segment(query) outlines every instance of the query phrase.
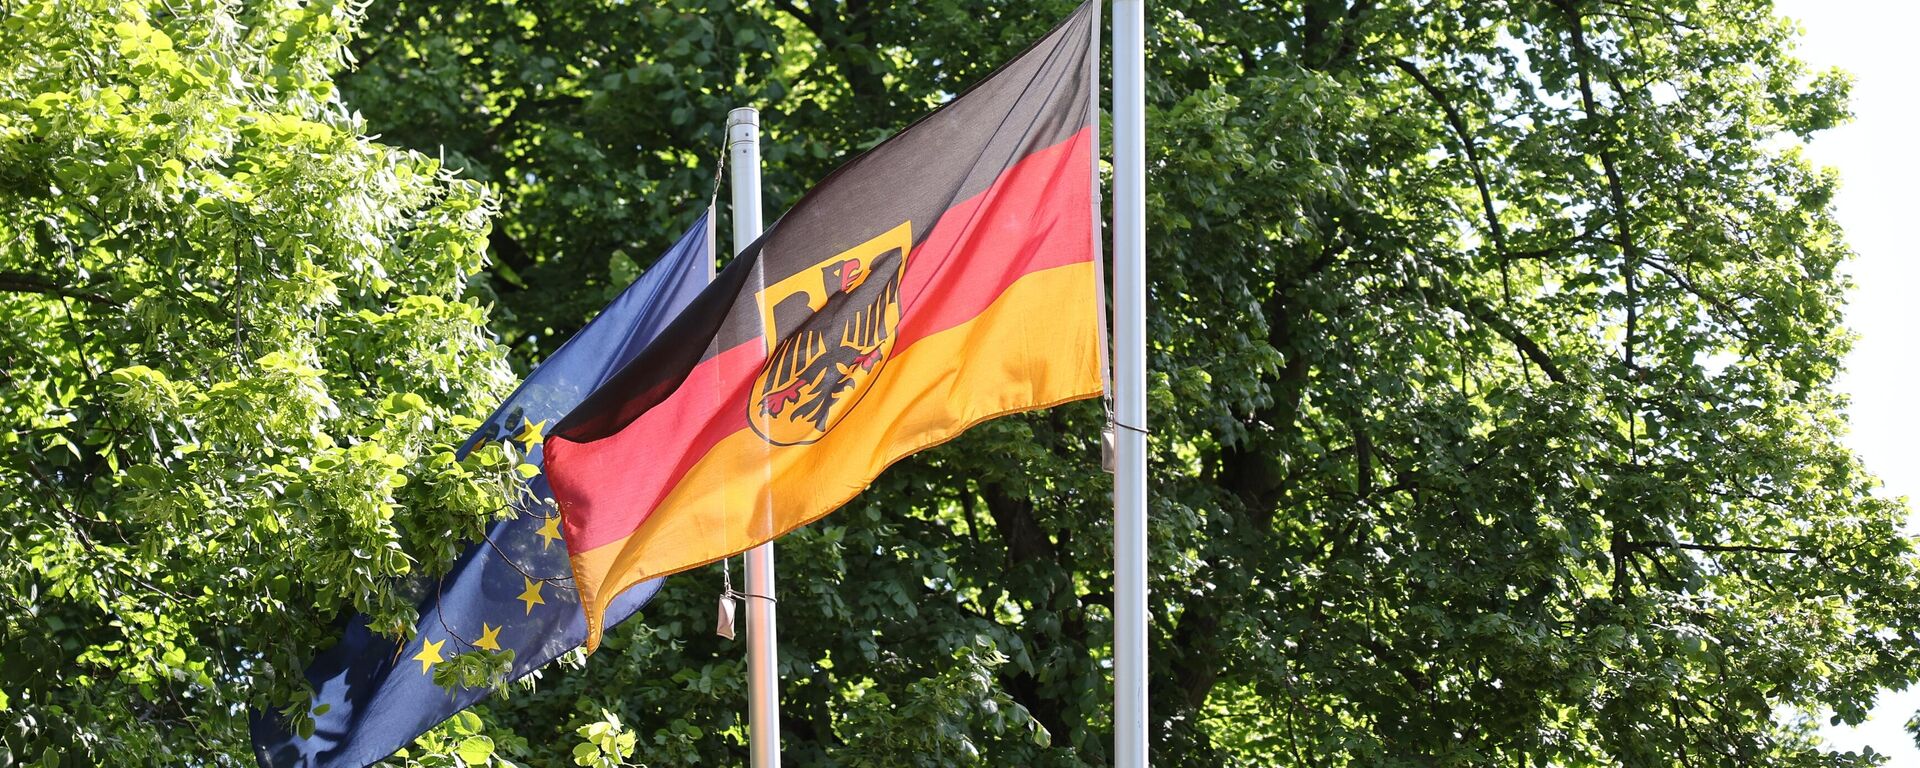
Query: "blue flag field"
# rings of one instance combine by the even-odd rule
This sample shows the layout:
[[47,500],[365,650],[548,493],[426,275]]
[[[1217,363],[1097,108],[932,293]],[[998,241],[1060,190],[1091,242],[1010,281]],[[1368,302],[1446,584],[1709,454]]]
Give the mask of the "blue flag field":
[[[369,631],[365,615],[352,618],[339,642],[319,655],[306,672],[316,694],[310,706],[316,725],[310,738],[290,732],[277,713],[255,711],[251,727],[256,756],[262,768],[360,768],[389,756],[427,730],[488,695],[488,689],[444,689],[433,682],[433,667],[457,654],[479,649],[514,652],[511,678],[518,679],[582,644],[587,630],[571,578],[558,512],[542,501],[550,496],[543,471],[526,481],[526,492],[511,502],[518,515],[490,526],[487,540],[472,546],[443,578],[426,586],[414,637],[403,646]],[[712,272],[711,215],[708,211],[663,256],[592,321],[527,377],[460,449],[460,457],[488,441],[505,441],[535,467],[542,466],[541,435],[652,341],[706,285]],[[608,613],[608,625],[623,620],[645,604],[660,588],[658,579],[624,594]]]

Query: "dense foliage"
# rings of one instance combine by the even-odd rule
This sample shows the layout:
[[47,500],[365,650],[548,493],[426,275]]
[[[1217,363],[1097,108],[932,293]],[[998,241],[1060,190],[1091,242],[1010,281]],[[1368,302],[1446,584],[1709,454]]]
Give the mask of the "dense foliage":
[[[1844,240],[1828,210],[1835,179],[1798,157],[1797,140],[1845,118],[1845,78],[1805,69],[1766,0],[1149,3],[1155,762],[1170,765],[1856,765],[1872,758],[1824,752],[1799,710],[1858,720],[1878,689],[1914,682],[1920,648],[1920,564],[1891,504],[1839,443]],[[3,653],[7,744],[40,744],[70,731],[101,755],[204,748],[244,759],[231,704],[276,701],[337,608],[402,614],[378,576],[444,564],[448,529],[470,534],[486,513],[477,479],[442,459],[454,414],[484,411],[504,374],[459,295],[485,207],[471,184],[439,181],[430,162],[373,146],[324,85],[350,11],[291,3],[265,11],[51,16],[38,4],[6,21],[0,119],[6,316],[7,426]],[[747,103],[763,108],[769,213],[835,166],[990,70],[1068,11],[1068,3],[869,2],[449,3],[390,0],[369,5],[343,98],[385,140],[434,156],[490,188],[499,206],[483,293],[518,365],[539,360],[664,246],[709,194],[725,111]],[[1110,547],[1094,405],[992,423],[891,471],[850,507],[780,543],[785,748],[790,765],[1097,765],[1107,762]],[[517,764],[567,765],[576,742],[607,763],[631,732],[637,760],[654,766],[744,762],[743,647],[710,636],[717,571],[682,575],[582,668],[559,668],[422,741],[408,760],[447,765],[476,733]],[[164,50],[219,77],[169,76],[116,23],[170,35]],[[285,115],[302,129],[248,134],[254,114]],[[369,500],[360,473],[410,480]],[[72,93],[72,104],[33,111],[44,92]]]
[[321,3],[6,2],[0,42],[0,398],[0,765],[250,764],[244,703],[304,699],[298,674],[315,647],[338,636],[334,622],[344,609],[368,613],[391,632],[411,628],[414,611],[396,576],[442,570],[500,505],[488,467],[451,460],[474,403],[497,399],[512,379],[502,349],[488,337],[485,308],[462,295],[482,260],[491,205],[482,185],[449,177],[433,159],[369,141],[364,123],[341,104],[331,82],[355,22],[348,7]]

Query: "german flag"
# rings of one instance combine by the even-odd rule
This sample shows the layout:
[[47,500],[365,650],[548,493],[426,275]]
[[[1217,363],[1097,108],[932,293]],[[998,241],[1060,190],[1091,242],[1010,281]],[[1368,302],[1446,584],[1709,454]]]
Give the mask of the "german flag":
[[546,473],[562,514],[575,580],[588,621],[588,649],[598,647],[603,611],[618,594],[634,585],[744,551],[824,516],[855,496],[890,464],[996,416],[1097,396],[1102,386],[1094,189],[1096,5],[1090,2],[1019,57],[927,117],[832,173],[735,259],[658,339],[551,430],[545,443]]

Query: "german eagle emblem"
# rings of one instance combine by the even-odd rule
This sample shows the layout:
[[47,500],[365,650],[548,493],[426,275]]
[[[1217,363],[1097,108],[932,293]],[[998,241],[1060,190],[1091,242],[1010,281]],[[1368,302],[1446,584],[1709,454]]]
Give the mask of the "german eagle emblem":
[[775,445],[799,445],[815,442],[844,417],[869,388],[893,353],[900,316],[900,283],[911,244],[911,224],[902,224],[889,232],[811,266],[765,289],[758,294],[767,340],[776,341],[751,392],[748,417],[755,432]]

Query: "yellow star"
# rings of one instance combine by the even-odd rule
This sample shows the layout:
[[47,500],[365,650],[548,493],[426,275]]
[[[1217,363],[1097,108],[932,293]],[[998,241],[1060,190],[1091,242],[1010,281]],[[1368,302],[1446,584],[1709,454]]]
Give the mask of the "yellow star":
[[543,539],[543,552],[547,549],[553,541],[562,538],[560,528],[561,518],[557,515],[546,519],[546,521],[536,533]]
[[496,652],[502,651],[497,638],[501,628],[483,622],[483,635],[473,644],[477,647]]
[[541,583],[530,579],[524,579],[526,588],[517,598],[526,604],[526,613],[530,614],[533,606],[539,604],[545,604],[540,592]]
[[440,652],[446,641],[442,640],[438,642],[430,641],[423,641],[421,652],[414,656],[413,659],[421,662],[423,675],[428,673],[433,664],[445,661]]
[[543,432],[549,420],[543,420],[536,423],[523,418],[524,425],[520,432],[510,439],[522,444],[525,450],[530,450],[535,445],[540,443],[544,440]]

